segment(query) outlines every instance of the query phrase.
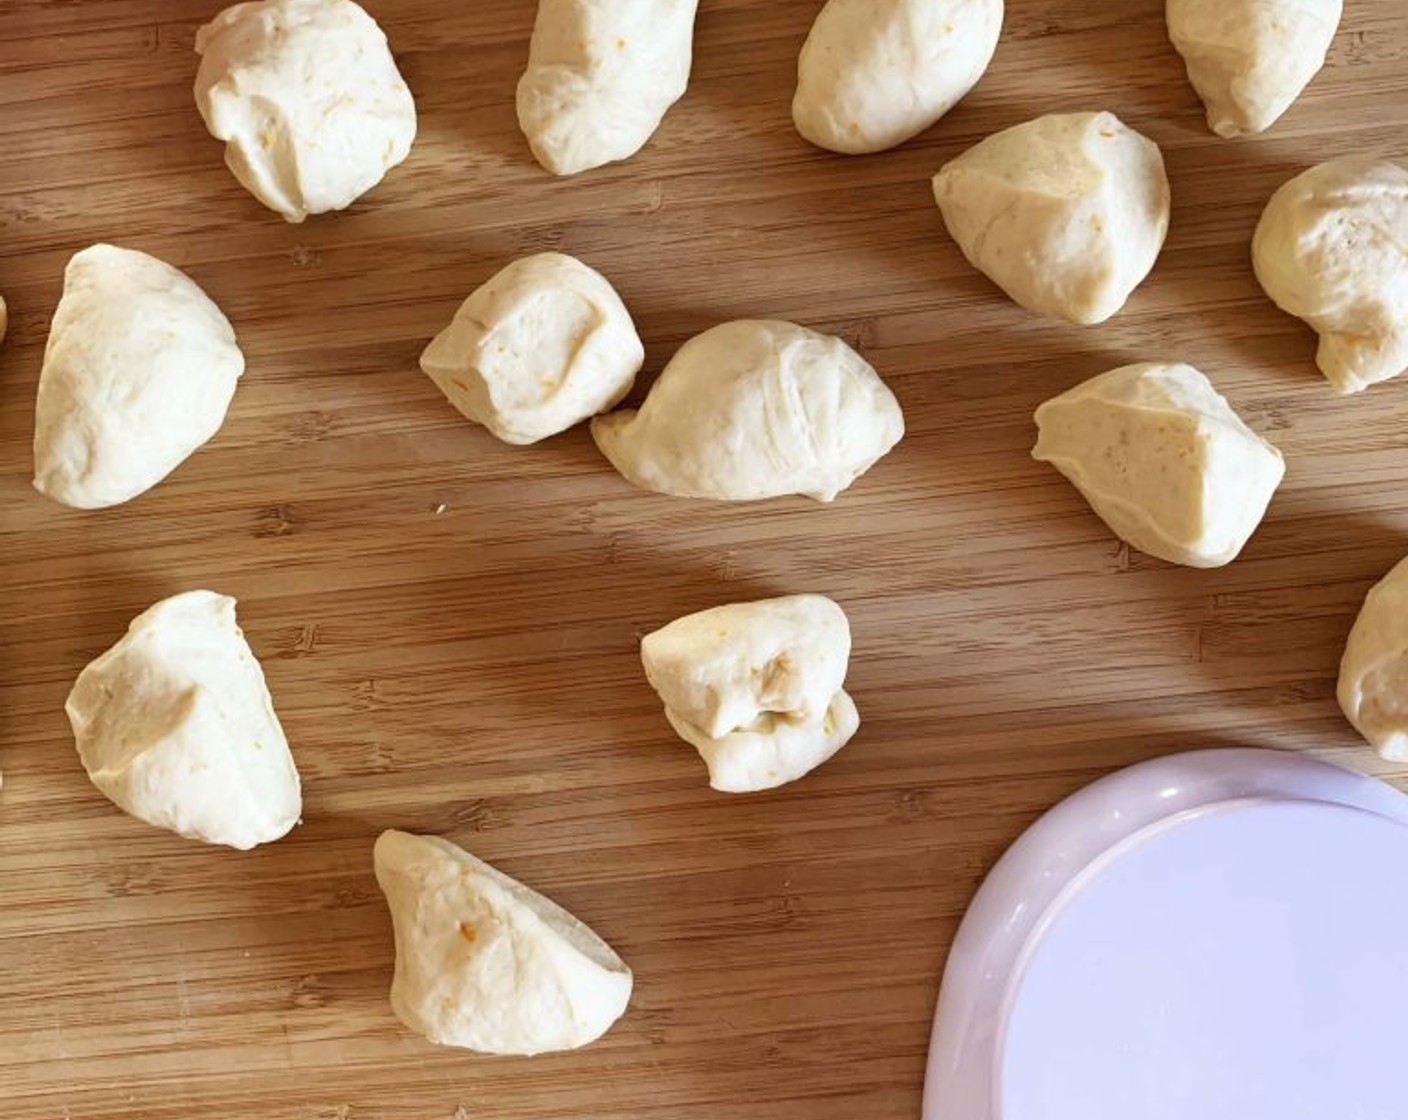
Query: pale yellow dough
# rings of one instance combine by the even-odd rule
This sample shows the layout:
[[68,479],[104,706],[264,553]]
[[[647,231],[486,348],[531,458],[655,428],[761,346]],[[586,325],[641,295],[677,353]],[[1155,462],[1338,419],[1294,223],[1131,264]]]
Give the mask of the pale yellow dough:
[[985,72],[997,46],[1004,15],[1003,0],[829,0],[817,16],[798,59],[798,81],[792,107],[794,123],[802,136],[820,147],[847,154],[876,152],[899,145],[934,124],[967,94]]
[[1179,363],[1146,363],[1118,368],[1092,379],[1040,406],[1035,416],[1040,435],[1032,456],[1052,464],[1078,488],[1094,510],[1121,539],[1149,554],[1173,563],[1202,568],[1222,566],[1235,558],[1258,525],[1285,471],[1282,455],[1249,429],[1199,370]]
[[1396,761],[1408,760],[1408,560],[1403,560],[1368,592],[1344,649],[1338,676],[1337,699],[1347,719],[1385,759]]
[[905,429],[899,404],[868,362],[841,340],[787,322],[745,320],[722,324],[688,341],[670,360],[639,410],[624,409],[594,419],[591,432],[599,448],[623,476],[641,488],[675,496],[740,501],[799,494],[829,503],[898,443]]
[[1321,68],[1342,15],[1342,0],[1167,0],[1166,14],[1169,37],[1185,62],[1191,84],[1205,103],[1209,128],[1220,136],[1231,138],[1263,132],[1282,116]]
[[190,277],[162,261],[137,251],[99,244],[75,254],[65,270],[63,294],[52,321],[35,401],[34,487],[54,500],[79,509],[103,508],[129,501],[156,485],[219,430],[244,370],[244,360],[229,320]]
[[388,830],[380,835],[374,850],[375,873],[390,910],[396,946],[395,973],[390,995],[393,1012],[409,1028],[435,1043],[493,1054],[527,1055],[578,1048],[601,1036],[625,1012],[632,992],[633,974],[612,948],[580,921],[548,899],[442,838]]
[[630,390],[645,353],[627,309],[607,279],[575,258],[559,253],[543,253],[512,261],[467,298],[450,322],[421,355],[420,366],[461,413],[507,443],[528,444],[547,438],[617,404]]
[[1267,295],[1283,310],[1307,322],[1320,335],[1316,363],[1338,393],[1354,393],[1398,375],[1408,368],[1408,171],[1394,163],[1362,157],[1344,157],[1314,167],[1285,183],[1268,202],[1253,237],[1252,254],[1256,275]]
[[207,591],[192,591],[163,600],[134,619],[123,639],[83,670],[65,703],[81,760],[93,783],[121,809],[148,823],[206,843],[246,849],[281,838],[298,822],[302,806],[300,780],[259,665],[236,622],[234,599]]
[[643,638],[640,652],[647,679],[662,699],[669,722],[681,738],[696,747],[707,766],[712,787],[723,792],[747,792],[771,788],[801,778],[833,755],[850,740],[860,725],[855,706],[843,688],[852,644],[848,620],[839,605],[822,595],[806,594],[715,607],[679,619]]
[[346,208],[376,185],[409,154],[418,127],[414,100],[395,63],[385,35],[373,17],[352,0],[252,0],[226,8],[197,32],[195,47],[201,59],[194,89],[195,101],[211,135],[225,142],[225,162],[240,183],[261,202],[291,222],[302,222],[308,216]]
[[1159,147],[1106,111],[1044,116],[997,133],[945,165],[933,179],[934,194],[947,227],[967,259],[1022,306],[1037,313],[1081,324],[1101,323],[1115,314],[1152,269],[1165,239],[1170,215],[1170,191]]
[[539,0],[529,51],[529,64],[517,87],[516,104],[519,123],[539,164],[556,175],[570,175],[631,157],[650,139],[670,107],[686,92],[692,63],[694,22],[698,0]]

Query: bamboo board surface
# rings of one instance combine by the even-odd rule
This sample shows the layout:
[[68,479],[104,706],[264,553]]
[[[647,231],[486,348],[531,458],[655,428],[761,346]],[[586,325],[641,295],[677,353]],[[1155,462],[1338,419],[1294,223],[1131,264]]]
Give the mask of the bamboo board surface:
[[[887,155],[845,159],[808,148],[789,125],[794,63],[816,0],[702,0],[692,88],[637,159],[574,179],[554,180],[532,162],[514,123],[513,88],[525,60],[533,0],[371,0],[419,102],[421,133],[409,161],[352,211],[290,227],[235,185],[191,104],[194,32],[220,5],[210,0],[6,0],[0,10],[0,285],[12,313],[0,370],[0,1107],[7,1120],[660,1120],[899,1120],[917,1116],[929,1022],[948,943],[980,877],[1023,828],[1057,799],[1113,768],[1184,748],[1248,743],[1310,751],[1403,781],[1354,739],[1332,700],[1339,651],[1365,589],[1408,551],[1408,379],[1339,400],[1313,368],[1313,335],[1264,300],[1248,266],[1248,238],[1269,193],[1308,164],[1350,151],[1408,158],[1408,11],[1400,0],[1351,0],[1327,68],[1271,134],[1247,143],[1214,139],[1164,33],[1160,0],[1012,0],[995,64],[974,95],[925,136]],[[906,441],[832,507],[795,499],[741,508],[636,493],[599,459],[584,428],[531,449],[504,447],[458,417],[416,367],[417,354],[466,294],[512,256],[549,247],[579,255],[616,283],[648,344],[647,378],[687,336],[729,317],[782,317],[845,335],[875,364],[907,410]],[[76,673],[156,598],[198,586],[234,594],[305,779],[305,821],[287,840],[246,855],[185,842],[120,815],[84,778],[61,706]],[[68,255],[99,239],[143,249],[191,272],[236,324],[249,367],[222,432],[166,482],[132,504],[96,514],[62,509],[30,489],[32,408],[44,341]],[[390,1016],[391,930],[369,863],[373,837],[386,826],[444,834],[548,893],[607,936],[637,971],[631,1012],[600,1044],[570,1055],[498,1060],[429,1047]],[[964,263],[933,206],[927,180],[940,164],[990,132],[1048,110],[1105,107],[1162,144],[1173,184],[1173,227],[1157,269],[1120,316],[1097,329],[1059,326],[1025,314]],[[1194,362],[1288,458],[1288,479],[1242,559],[1222,571],[1179,570],[1120,547],[1055,471],[1029,460],[1034,406],[1080,380],[1124,362],[1162,356]],[[772,794],[731,798],[708,791],[699,759],[668,728],[636,658],[641,633],[706,605],[797,590],[829,593],[848,609],[856,636],[850,683],[864,722],[855,742],[810,778]]]

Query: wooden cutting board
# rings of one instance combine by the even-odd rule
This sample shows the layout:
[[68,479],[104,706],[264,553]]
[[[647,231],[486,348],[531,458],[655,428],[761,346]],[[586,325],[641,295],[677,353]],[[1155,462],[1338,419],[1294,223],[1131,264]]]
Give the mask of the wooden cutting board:
[[[950,937],[984,871],[1029,822],[1064,794],[1117,767],[1183,748],[1251,743],[1313,752],[1402,781],[1354,738],[1332,700],[1337,657],[1365,589],[1408,551],[1408,379],[1340,400],[1314,370],[1312,334],[1263,298],[1248,266],[1248,242],[1262,203],[1293,172],[1345,152],[1408,158],[1408,13],[1401,0],[1351,0],[1326,71],[1268,137],[1236,143],[1214,139],[1164,33],[1160,0],[1011,0],[1001,48],[982,86],[934,130],[888,155],[844,159],[808,148],[789,125],[794,62],[817,0],[703,0],[692,89],[631,162],[560,182],[532,163],[514,122],[513,93],[533,16],[533,0],[374,0],[420,107],[420,135],[410,160],[352,212],[288,226],[236,186],[191,104],[194,30],[219,7],[210,0],[7,0],[0,11],[0,286],[13,316],[0,367],[0,1107],[7,1120],[895,1120],[916,1117],[930,1018]],[[900,447],[831,507],[794,499],[736,508],[636,493],[606,467],[582,429],[533,448],[507,448],[458,418],[416,366],[417,354],[468,292],[514,255],[551,248],[577,254],[612,278],[639,322],[652,376],[684,338],[729,317],[782,317],[841,334],[864,350],[903,402],[910,432]],[[306,820],[286,841],[246,855],[185,842],[120,815],[84,779],[62,708],[74,676],[156,598],[199,586],[235,594],[306,781]],[[30,489],[31,402],[67,256],[97,239],[147,250],[191,272],[236,324],[249,367],[222,433],[152,493],[110,512],[71,512]],[[390,1016],[391,930],[369,863],[373,838],[387,826],[444,834],[555,897],[608,937],[637,970],[632,1010],[602,1043],[572,1054],[517,1061],[431,1048]],[[1174,187],[1173,227],[1157,269],[1118,318],[1096,329],[1059,326],[1023,313],[963,262],[934,209],[927,180],[942,163],[990,132],[1048,110],[1109,108],[1163,145]],[[1223,571],[1178,570],[1121,547],[1055,471],[1029,460],[1034,406],[1093,373],[1149,357],[1195,362],[1288,457],[1288,479],[1243,557]],[[854,623],[851,686],[865,722],[854,744],[805,782],[751,798],[712,794],[694,752],[672,736],[636,659],[640,635],[688,610],[797,590],[834,595]]]

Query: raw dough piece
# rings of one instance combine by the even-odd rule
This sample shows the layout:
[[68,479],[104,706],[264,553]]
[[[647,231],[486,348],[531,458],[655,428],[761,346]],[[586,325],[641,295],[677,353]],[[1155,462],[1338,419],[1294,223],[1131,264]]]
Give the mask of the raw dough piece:
[[1151,270],[1162,247],[1169,223],[1170,191],[1158,145],[1130,129],[1107,111],[1044,116],[993,135],[945,165],[933,179],[933,190],[947,227],[967,259],[1022,306],[1039,313],[1081,324],[1098,324],[1114,315]]
[[604,277],[574,258],[558,253],[542,253],[510,263],[467,298],[451,322],[424,351],[419,364],[460,412],[510,444],[527,444],[554,435],[593,415],[610,409],[629,392],[645,352],[626,307]]
[[261,0],[228,7],[197,33],[195,48],[202,57],[194,89],[197,106],[212,136],[226,142],[225,161],[240,183],[265,205],[296,224],[309,215],[344,209],[378,184],[386,173],[407,158],[418,127],[413,97],[397,69],[384,34],[373,18],[352,0]]
[[1259,133],[1270,127],[1290,106],[1323,65],[1342,13],[1342,0],[1167,0],[1166,15],[1170,39],[1186,63],[1190,82],[1205,103],[1209,128],[1220,136],[1230,138]]
[[141,820],[185,837],[244,850],[283,837],[298,821],[301,811],[300,780],[260,669],[236,621],[234,599],[206,591],[192,591],[161,601],[136,618],[121,641],[82,671],[65,705],[82,762],[94,784],[116,805]]
[[968,93],[985,72],[996,49],[1003,21],[1004,0],[828,0],[815,21],[798,60],[798,83],[792,109],[794,122],[801,136],[824,149],[850,154],[876,152],[901,144],[934,124]]
[[487,1053],[528,1055],[577,1048],[600,1037],[626,1010],[633,984],[631,971],[609,945],[561,907],[442,838],[386,830],[377,840],[374,853],[375,871],[393,920],[396,951],[395,973],[390,996],[393,1011],[407,1027],[434,1042]]
[[7,333],[8,325],[8,314],[6,301],[0,296],[0,342],[2,343]]
[[845,612],[833,601],[821,595],[795,595],[773,599],[720,606],[684,617],[644,637],[640,651],[647,678],[665,704],[667,718],[678,734],[698,749],[709,770],[711,787],[724,792],[747,792],[771,788],[802,777],[837,752],[857,731],[860,717],[843,687],[852,642]]
[[904,434],[903,416],[897,401],[869,364],[841,340],[785,322],[744,320],[721,324],[688,341],[671,359],[639,410],[621,410],[592,420],[592,433],[601,451],[628,480],[644,489],[677,496],[749,501],[799,493],[828,503],[888,452]]
[[686,91],[692,62],[693,27],[698,0],[540,0],[530,46],[529,64],[517,87],[517,118],[538,163],[556,175],[570,175],[632,156],[650,139],[668,110]]
[[1290,180],[1273,195],[1257,226],[1251,253],[1257,277],[1269,297],[1283,310],[1307,322],[1320,336],[1316,363],[1338,393],[1353,393],[1402,373],[1408,366],[1408,172],[1394,163],[1350,156],[1318,165]]
[[1119,537],[1140,550],[1173,563],[1202,568],[1221,566],[1235,558],[1260,522],[1285,469],[1281,453],[1247,427],[1201,372],[1186,364],[1144,363],[1119,368],[1094,378],[1040,406],[1035,417],[1040,433],[1033,457],[1051,463],[1077,487],[1093,509]]
[[1337,692],[1338,701],[1347,719],[1385,759],[1396,761],[1408,759],[1408,560],[1401,561],[1369,591],[1348,639],[1340,665]]
[[78,508],[101,508],[129,501],[159,482],[219,430],[245,365],[232,328],[222,312],[188,276],[161,261],[139,252],[98,244],[75,255],[66,268],[63,294],[52,323],[38,388],[34,445],[36,488],[57,501]]

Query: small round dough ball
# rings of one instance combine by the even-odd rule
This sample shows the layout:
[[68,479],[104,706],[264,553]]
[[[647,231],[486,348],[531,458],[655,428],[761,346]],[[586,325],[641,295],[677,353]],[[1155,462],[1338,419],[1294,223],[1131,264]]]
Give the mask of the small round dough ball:
[[1094,510],[1120,538],[1144,552],[1173,563],[1202,568],[1222,566],[1234,559],[1259,524],[1285,470],[1281,453],[1249,429],[1199,370],[1185,364],[1144,363],[1119,368],[1094,378],[1041,405],[1035,416],[1040,435],[1032,456],[1053,465],[1075,485]]
[[897,146],[933,125],[973,88],[988,67],[998,43],[1004,15],[1004,0],[828,0],[816,19],[799,56],[797,87],[791,111],[799,134],[816,146],[846,154],[874,153]]
[[798,494],[829,503],[890,450],[903,437],[904,425],[900,405],[872,367],[842,340],[782,321],[742,320],[719,325],[688,341],[670,360],[639,410],[621,410],[593,419],[591,432],[600,450],[625,478],[644,489],[674,496],[742,501]]
[[1408,560],[1401,561],[1368,592],[1348,639],[1340,664],[1337,691],[1338,702],[1347,719],[1383,758],[1394,761],[1408,760]]
[[516,105],[519,123],[539,164],[555,175],[570,175],[631,157],[650,139],[670,107],[686,92],[691,69],[697,0],[540,0],[530,43],[528,66],[517,87]]
[[236,621],[234,599],[207,591],[193,591],[161,601],[133,620],[122,640],[88,666],[77,679],[66,704],[81,760],[94,785],[120,808],[142,821],[192,839],[244,850],[282,838],[299,820],[301,808],[300,780],[259,666]]
[[748,792],[772,788],[801,777],[831,757],[852,738],[860,724],[855,706],[843,689],[851,647],[850,625],[841,607],[825,596],[809,594],[719,606],[681,618],[644,637],[640,651],[647,679],[664,702],[667,719],[682,739],[696,747],[708,767],[711,787],[724,792]]
[[944,166],[933,179],[934,193],[946,225],[965,257],[1023,307],[1041,314],[1088,326],[1112,317],[1153,268],[1166,236],[1170,213],[1170,191],[1159,147],[1106,111],[1048,115],[994,134]]
[[1169,37],[1184,60],[1191,84],[1205,103],[1209,128],[1227,139],[1263,132],[1282,116],[1321,68],[1342,15],[1342,0],[1167,0],[1166,14]]
[[1257,278],[1269,297],[1283,310],[1309,324],[1320,335],[1316,363],[1337,392],[1349,395],[1408,370],[1408,171],[1393,163],[1351,156],[1321,164],[1291,179],[1273,195],[1259,220],[1251,252]]
[[245,364],[229,321],[197,285],[182,272],[144,253],[100,244],[77,253],[66,267],[63,294],[53,319],[38,386],[34,443],[35,487],[49,497],[78,509],[102,508],[128,501],[156,485],[220,429]]
[[393,1012],[409,1028],[435,1043],[491,1054],[527,1055],[578,1048],[600,1037],[626,1010],[633,987],[632,972],[606,942],[563,908],[442,838],[389,831],[382,833],[374,848],[375,872],[393,920],[397,962],[390,996]]
[[196,104],[212,136],[226,142],[225,161],[240,183],[265,205],[296,224],[309,215],[344,209],[378,184],[388,171],[408,157],[417,128],[414,100],[396,66],[384,34],[373,18],[352,0],[259,0],[228,7],[196,34],[196,50],[202,57],[194,88]]
[[435,338],[420,357],[421,367],[461,413],[510,444],[529,444],[561,432],[591,416],[612,408],[628,393],[644,358],[644,349],[625,306],[606,278],[574,258],[557,253],[543,253],[512,262],[465,299],[450,325]]

